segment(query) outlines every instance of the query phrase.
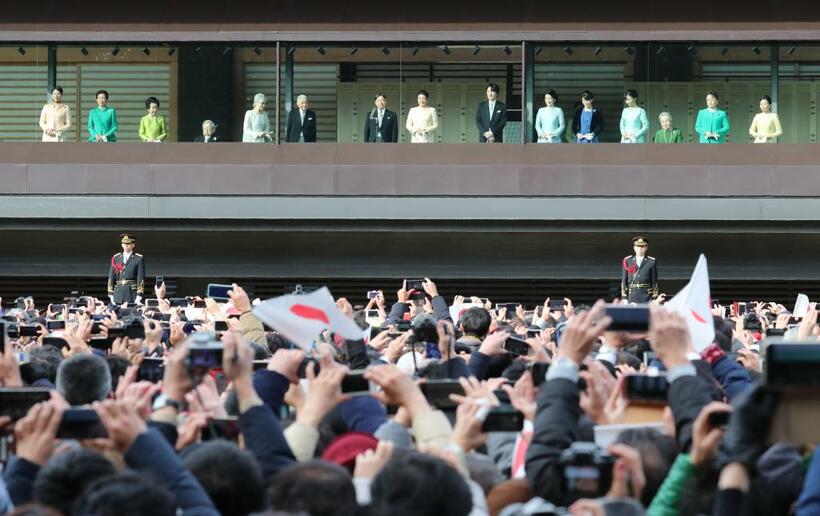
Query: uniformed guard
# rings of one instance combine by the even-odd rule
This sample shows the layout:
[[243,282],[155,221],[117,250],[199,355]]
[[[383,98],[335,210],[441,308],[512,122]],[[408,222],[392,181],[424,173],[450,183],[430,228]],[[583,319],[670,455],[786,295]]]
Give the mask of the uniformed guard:
[[634,255],[626,256],[622,262],[621,296],[629,302],[634,303],[646,303],[658,296],[657,273],[656,259],[645,254],[648,248],[648,239],[642,236],[635,236],[633,240]]
[[128,302],[140,302],[144,294],[144,260],[142,255],[134,252],[135,240],[130,234],[121,234],[121,243],[123,252],[113,255],[111,259],[107,291],[112,302],[119,305]]

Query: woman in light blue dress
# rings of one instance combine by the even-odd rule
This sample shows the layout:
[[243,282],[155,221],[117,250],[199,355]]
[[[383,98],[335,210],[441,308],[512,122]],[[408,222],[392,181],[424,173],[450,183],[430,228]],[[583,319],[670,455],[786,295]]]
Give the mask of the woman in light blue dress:
[[561,143],[566,126],[563,110],[556,106],[558,99],[558,95],[554,90],[550,89],[546,93],[544,97],[545,107],[540,108],[537,113],[535,126],[537,134],[537,143]]
[[646,139],[646,134],[649,128],[648,118],[644,109],[637,105],[638,93],[633,88],[626,91],[624,99],[627,107],[623,109],[622,116],[620,121],[621,143],[645,143]]

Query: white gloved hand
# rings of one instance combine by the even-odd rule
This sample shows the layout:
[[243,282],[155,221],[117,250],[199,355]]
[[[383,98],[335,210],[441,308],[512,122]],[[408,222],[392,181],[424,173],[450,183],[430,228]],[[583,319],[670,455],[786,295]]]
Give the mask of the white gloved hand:
[[138,295],[137,297],[136,295],[135,302],[137,303],[141,303],[142,299],[142,296]]

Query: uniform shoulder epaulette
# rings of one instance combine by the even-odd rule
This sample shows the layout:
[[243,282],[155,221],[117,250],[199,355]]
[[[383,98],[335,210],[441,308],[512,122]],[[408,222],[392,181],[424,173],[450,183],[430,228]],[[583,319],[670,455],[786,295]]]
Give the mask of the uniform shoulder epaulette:
[[121,253],[116,253],[116,254],[112,256],[114,257],[120,256],[123,254]]
[[632,257],[632,255],[627,255],[629,256],[625,256],[623,259],[625,260]]
[[647,258],[654,261],[655,259],[654,257],[648,256],[647,257]]
[[134,253],[135,256],[142,257],[142,255],[138,253]]

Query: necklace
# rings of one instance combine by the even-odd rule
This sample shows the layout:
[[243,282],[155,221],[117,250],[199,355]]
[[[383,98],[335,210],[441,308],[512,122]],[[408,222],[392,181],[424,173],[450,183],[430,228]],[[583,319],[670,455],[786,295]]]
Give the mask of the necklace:
[[668,131],[664,130],[662,135],[663,143],[667,144],[672,142],[674,138],[674,129]]

